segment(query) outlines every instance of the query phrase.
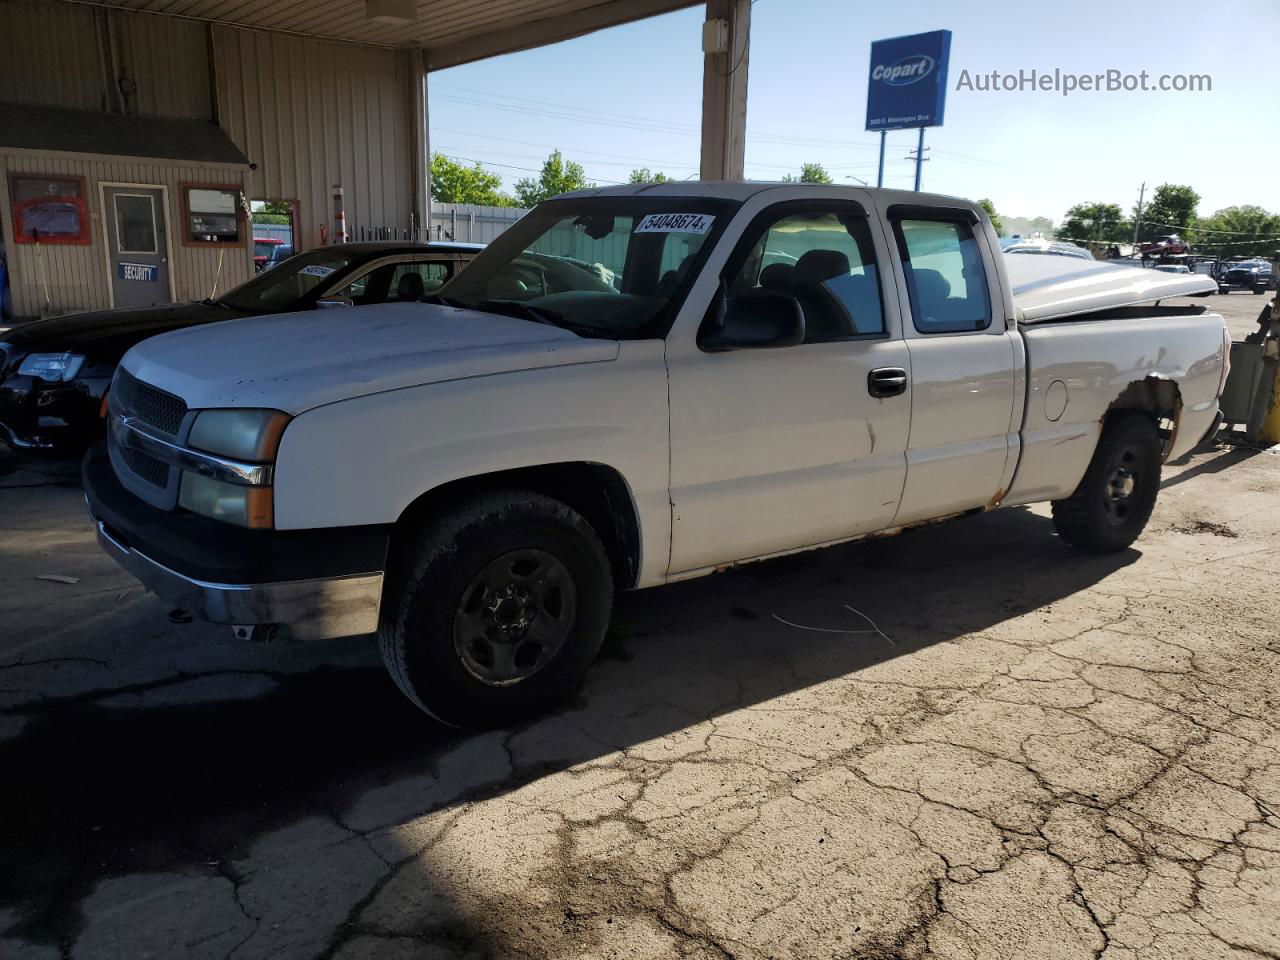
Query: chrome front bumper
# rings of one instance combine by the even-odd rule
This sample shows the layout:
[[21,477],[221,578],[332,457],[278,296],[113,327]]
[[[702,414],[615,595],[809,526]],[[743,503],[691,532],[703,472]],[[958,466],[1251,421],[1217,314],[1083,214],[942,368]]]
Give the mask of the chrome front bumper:
[[94,518],[98,540],[104,551],[152,592],[198,618],[217,623],[243,625],[286,624],[297,638],[307,640],[369,634],[377,629],[383,578],[382,572],[330,578],[249,584],[210,583],[186,577],[114,539],[104,523]]

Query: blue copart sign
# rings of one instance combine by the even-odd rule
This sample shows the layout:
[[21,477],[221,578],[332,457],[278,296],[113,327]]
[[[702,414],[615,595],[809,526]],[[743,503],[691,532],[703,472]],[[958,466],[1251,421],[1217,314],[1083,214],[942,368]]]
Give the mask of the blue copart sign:
[[123,262],[117,262],[117,275],[120,280],[151,282],[158,280],[158,266],[154,265]]
[[943,125],[943,120],[951,31],[939,31],[875,41],[871,46],[866,125],[868,131]]

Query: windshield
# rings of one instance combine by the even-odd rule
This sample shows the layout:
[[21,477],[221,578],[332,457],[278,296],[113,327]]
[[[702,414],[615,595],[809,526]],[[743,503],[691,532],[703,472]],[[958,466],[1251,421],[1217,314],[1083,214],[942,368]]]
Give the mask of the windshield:
[[335,247],[305,252],[282,262],[267,272],[262,272],[254,279],[230,291],[220,299],[222,303],[238,309],[267,311],[280,311],[298,308],[303,299],[331,275],[346,268],[355,258],[355,253]]
[[495,312],[507,312],[570,329],[583,335],[627,340],[662,335],[737,204],[703,198],[614,196],[550,201],[533,210],[493,243],[441,291],[443,300],[462,306]]

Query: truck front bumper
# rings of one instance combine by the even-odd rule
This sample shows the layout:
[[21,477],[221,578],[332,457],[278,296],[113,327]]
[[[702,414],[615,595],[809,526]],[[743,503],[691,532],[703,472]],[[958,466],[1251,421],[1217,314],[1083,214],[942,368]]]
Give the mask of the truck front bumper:
[[192,615],[211,622],[238,625],[284,624],[297,639],[320,639],[372,633],[377,629],[389,528],[378,526],[327,530],[249,531],[188,513],[160,511],[133,496],[118,483],[101,443],[87,453],[82,472],[87,501],[101,547],[121,566],[155,594]]

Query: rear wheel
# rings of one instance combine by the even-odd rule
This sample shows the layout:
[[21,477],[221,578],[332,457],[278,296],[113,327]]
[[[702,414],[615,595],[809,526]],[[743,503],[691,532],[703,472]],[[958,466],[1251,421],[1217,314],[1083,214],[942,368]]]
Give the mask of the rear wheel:
[[1101,552],[1113,552],[1125,549],[1139,536],[1151,516],[1159,490],[1161,471],[1161,442],[1156,426],[1147,415],[1135,412],[1124,415],[1108,424],[1083,479],[1070,497],[1052,503],[1053,523],[1062,539],[1075,546]]
[[598,652],[610,618],[613,584],[606,552],[594,530],[579,514],[561,502],[531,492],[509,491],[480,495],[451,509],[448,517],[429,525],[403,553],[389,583],[378,637],[385,665],[401,690],[422,709],[446,724],[476,728],[499,726],[547,707],[571,693]]

